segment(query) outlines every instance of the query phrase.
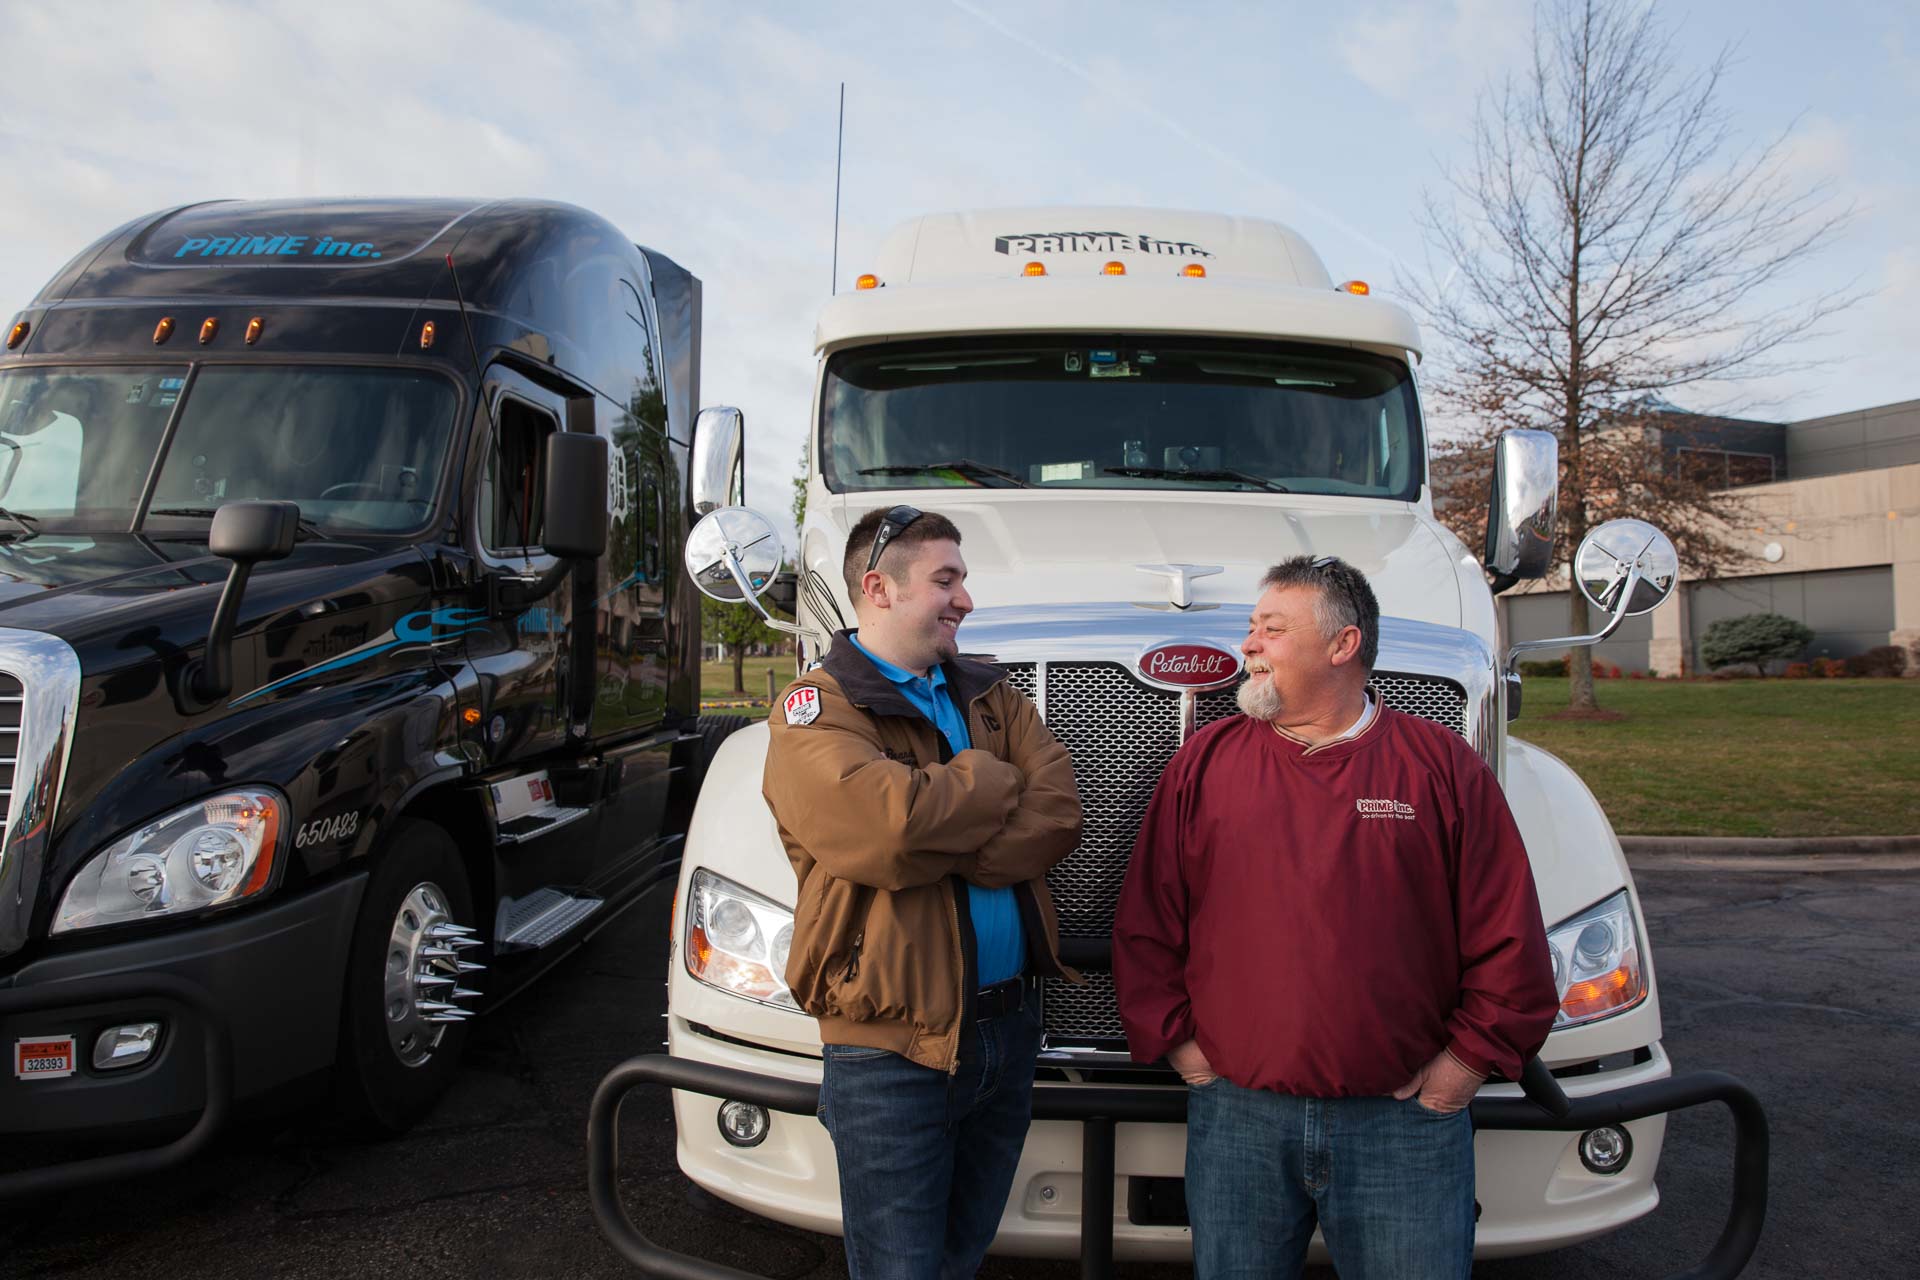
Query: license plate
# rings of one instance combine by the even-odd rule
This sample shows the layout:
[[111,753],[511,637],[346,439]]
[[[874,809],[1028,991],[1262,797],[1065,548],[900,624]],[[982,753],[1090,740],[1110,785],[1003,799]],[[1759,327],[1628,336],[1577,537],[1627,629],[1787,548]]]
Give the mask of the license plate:
[[51,1038],[21,1039],[15,1043],[15,1077],[23,1080],[56,1079],[72,1076],[75,1071],[75,1041],[72,1036]]

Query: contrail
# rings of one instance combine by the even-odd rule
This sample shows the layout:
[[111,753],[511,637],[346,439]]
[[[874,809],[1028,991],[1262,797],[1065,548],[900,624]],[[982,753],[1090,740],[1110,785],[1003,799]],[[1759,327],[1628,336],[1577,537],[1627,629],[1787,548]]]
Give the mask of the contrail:
[[1396,253],[1337,214],[1268,175],[1261,172],[1207,138],[1197,134],[1173,118],[1138,99],[1126,96],[1098,79],[1084,67],[1015,30],[967,0],[949,0],[957,8],[1107,96],[1124,102],[1131,111],[1143,113],[1168,131],[1233,171],[1275,190],[1293,206],[1333,226],[1389,263],[1396,261]]

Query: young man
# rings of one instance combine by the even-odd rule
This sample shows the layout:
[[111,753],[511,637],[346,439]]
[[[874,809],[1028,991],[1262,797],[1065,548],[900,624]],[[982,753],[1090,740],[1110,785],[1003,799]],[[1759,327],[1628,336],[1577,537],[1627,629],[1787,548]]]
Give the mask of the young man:
[[1243,646],[1248,676],[1238,695],[1243,715],[1218,722],[1187,740],[1162,777],[1141,829],[1116,914],[1114,964],[1121,1013],[1136,1060],[1166,1059],[1190,1085],[1186,1185],[1198,1277],[1296,1277],[1317,1220],[1342,1280],[1466,1280],[1473,1256],[1473,1134],[1466,1106],[1491,1072],[1513,1079],[1544,1041],[1559,1003],[1526,850],[1494,776],[1456,733],[1382,705],[1366,686],[1378,648],[1378,606],[1363,574],[1333,557],[1298,557],[1269,571]]
[[1056,922],[1043,876],[1079,843],[1081,811],[1068,754],[998,667],[958,658],[957,630],[972,608],[958,530],[945,517],[903,506],[866,513],[848,536],[843,570],[860,626],[837,635],[822,664],[793,683],[774,712],[763,789],[800,884],[786,977],[796,1001],[819,1021],[824,1057],[820,1113],[835,1143],[849,1274],[851,1278],[973,1276],[996,1232],[1027,1131],[1040,1026],[1033,979],[1041,975],[1080,980],[1059,961]]

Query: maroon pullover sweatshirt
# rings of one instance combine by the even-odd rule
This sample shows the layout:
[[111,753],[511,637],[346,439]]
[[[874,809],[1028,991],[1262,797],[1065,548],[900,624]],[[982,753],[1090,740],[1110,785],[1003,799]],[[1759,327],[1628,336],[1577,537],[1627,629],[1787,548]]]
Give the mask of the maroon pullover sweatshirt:
[[1390,1094],[1445,1047],[1471,1070],[1517,1079],[1523,1062],[1541,1047],[1559,1006],[1541,913],[1522,840],[1494,775],[1456,733],[1381,705],[1371,723],[1356,737],[1311,749],[1242,714],[1214,724],[1189,739],[1163,773],[1142,825],[1117,909],[1113,943],[1119,1007],[1134,1059],[1150,1063],[1192,1037],[1217,1073],[1238,1085],[1315,1098]]

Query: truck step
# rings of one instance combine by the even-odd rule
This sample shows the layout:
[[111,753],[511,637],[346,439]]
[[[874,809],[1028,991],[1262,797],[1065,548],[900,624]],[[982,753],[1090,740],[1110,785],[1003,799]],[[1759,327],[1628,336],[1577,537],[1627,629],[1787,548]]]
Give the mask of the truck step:
[[495,951],[540,949],[565,935],[604,905],[602,899],[590,896],[572,896],[559,889],[543,888],[511,904],[504,917],[501,933],[495,945]]
[[592,810],[587,807],[567,807],[556,802],[553,784],[545,770],[494,784],[491,789],[496,821],[498,843],[505,845],[517,844],[543,836],[588,815]]

